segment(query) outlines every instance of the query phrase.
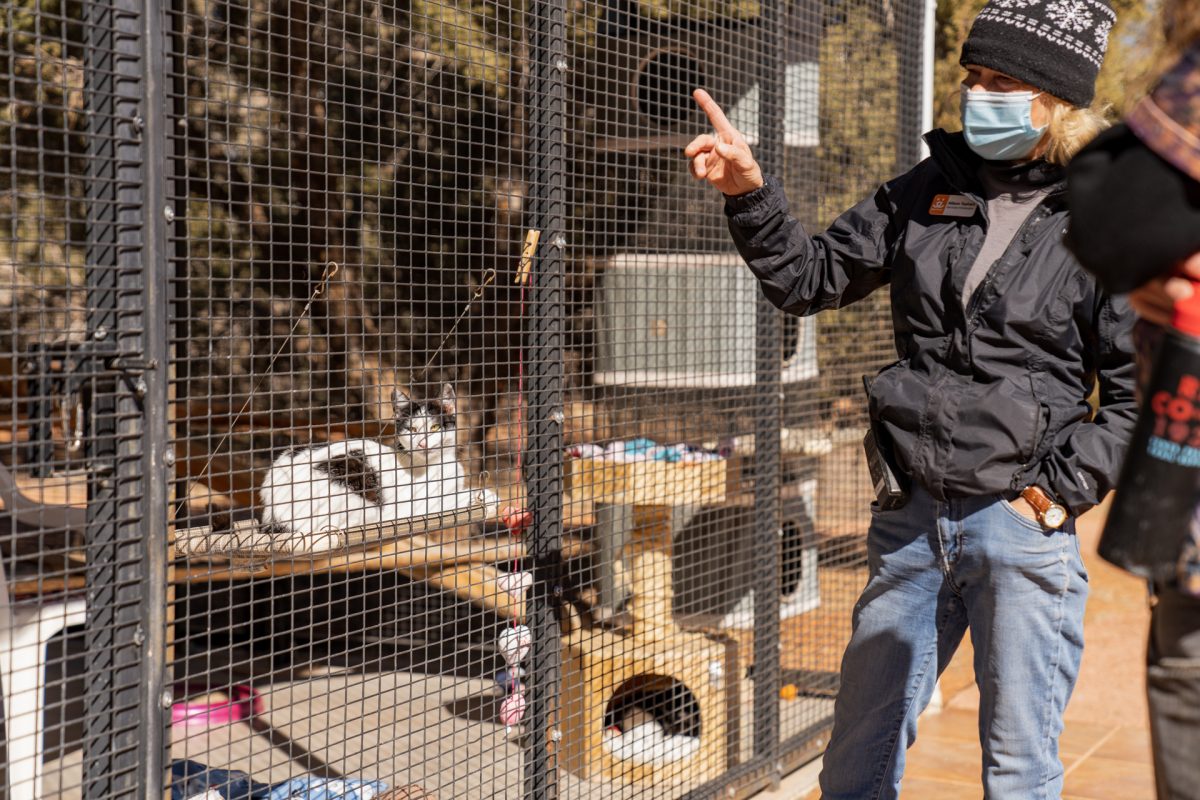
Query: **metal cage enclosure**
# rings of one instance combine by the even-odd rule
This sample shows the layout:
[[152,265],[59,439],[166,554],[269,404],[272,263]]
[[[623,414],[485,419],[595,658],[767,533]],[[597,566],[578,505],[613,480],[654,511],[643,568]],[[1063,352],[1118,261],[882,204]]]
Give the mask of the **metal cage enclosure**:
[[859,0],[12,0],[0,13],[0,520],[0,687],[3,691],[3,783],[10,798],[209,797],[484,798],[747,797],[819,752],[827,732],[852,605],[864,580],[869,491],[860,446],[865,417],[860,378],[894,358],[886,296],[807,319],[786,318],[767,304],[730,244],[719,195],[689,177],[681,148],[707,126],[689,91],[708,88],[788,191],[793,213],[816,231],[887,178],[917,163],[926,96],[926,2]]

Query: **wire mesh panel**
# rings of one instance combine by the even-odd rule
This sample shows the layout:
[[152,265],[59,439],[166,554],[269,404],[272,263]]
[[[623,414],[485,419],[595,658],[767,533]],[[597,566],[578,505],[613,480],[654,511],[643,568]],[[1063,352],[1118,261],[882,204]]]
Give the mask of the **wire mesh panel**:
[[[728,781],[730,773],[771,775],[785,758],[814,752],[828,728],[852,604],[865,581],[864,539],[871,496],[860,449],[866,420],[861,378],[893,357],[886,295],[816,318],[780,318],[760,300],[755,281],[732,250],[718,193],[690,179],[679,148],[708,127],[688,96],[692,87],[706,88],[753,147],[765,170],[781,177],[796,215],[814,232],[911,163],[918,140],[917,109],[892,79],[903,65],[918,90],[920,5],[874,3],[664,3],[598,4],[596,19],[576,43],[572,66],[570,258],[567,265],[579,369],[566,378],[577,399],[568,473],[567,505],[594,516],[601,557],[597,584],[601,609],[622,608],[631,618],[621,656],[580,667],[591,679],[588,697],[568,709],[568,730],[582,730],[588,746],[568,751],[567,770],[672,797],[705,783],[698,796]],[[639,631],[638,609],[655,602],[662,616],[654,633]],[[667,677],[630,679],[651,655],[664,660]],[[602,689],[612,693],[602,725],[587,705]],[[629,680],[649,680],[661,693],[625,695]],[[679,707],[691,708],[691,728],[679,722]]]
[[167,0],[19,0],[2,11],[5,94],[0,100],[0,340],[6,421],[0,428],[0,501],[5,519],[0,664],[10,796],[280,797],[435,798],[665,798],[745,795],[819,748],[827,731],[852,604],[864,581],[869,489],[860,451],[865,419],[861,380],[892,357],[886,296],[812,318],[785,317],[769,305],[730,242],[721,195],[689,176],[682,146],[710,128],[689,94],[706,88],[787,191],[793,212],[814,232],[917,157],[921,3],[868,0]]
[[0,432],[0,501],[5,531],[0,569],[0,686],[3,690],[5,766],[3,778],[8,797],[120,796],[141,790],[162,764],[157,734],[161,728],[162,624],[165,609],[163,496],[144,479],[161,468],[162,369],[161,307],[154,306],[149,267],[155,250],[143,183],[148,147],[145,139],[150,61],[141,3],[117,0],[84,4],[11,3],[2,11],[4,96],[0,97],[0,270],[0,356],[4,364],[4,423]]
[[[866,580],[865,536],[873,493],[861,450],[867,423],[862,379],[896,358],[886,292],[881,291],[842,310],[825,312],[816,318],[820,377],[796,391],[793,402],[785,401],[784,438],[792,423],[821,429],[813,495],[807,499],[803,518],[784,516],[785,568],[789,525],[810,533],[813,550],[801,555],[794,574],[810,576],[821,606],[782,625],[780,691],[784,717],[782,734],[801,750],[825,744],[822,729],[827,726],[842,652],[849,639],[851,608]],[[902,173],[920,157],[920,34],[924,11],[919,3],[854,2],[828,5],[803,15],[808,20],[794,33],[816,60],[815,82],[805,100],[785,90],[785,183],[795,211],[810,230],[821,230],[838,215],[875,190],[882,178]],[[796,119],[794,108],[810,102],[818,139],[811,150],[787,146],[787,121]],[[815,570],[805,573],[805,564],[815,564]],[[899,80],[878,80],[883,74]]]
[[[536,705],[540,676],[526,676],[521,692],[510,691],[518,664],[506,665],[500,642],[527,652],[536,600],[520,587],[537,554],[520,512],[527,504],[519,444],[546,402],[520,401],[550,358],[523,346],[539,301],[537,281],[515,284],[526,222],[529,42],[521,9],[509,3],[190,2],[171,8],[174,181],[174,420],[179,484],[175,542],[173,788],[185,794],[228,778],[228,769],[257,784],[339,781],[362,796],[469,798],[522,796],[530,733],[509,694]],[[525,453],[525,467],[547,456],[545,446]]]

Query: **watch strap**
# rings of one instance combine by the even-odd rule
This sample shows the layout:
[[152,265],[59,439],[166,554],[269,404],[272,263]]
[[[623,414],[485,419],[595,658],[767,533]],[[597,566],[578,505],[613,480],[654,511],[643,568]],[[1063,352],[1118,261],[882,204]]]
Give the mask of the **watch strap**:
[[1021,495],[1033,508],[1038,513],[1039,517],[1047,512],[1055,502],[1040,486],[1032,485],[1027,487],[1022,491]]

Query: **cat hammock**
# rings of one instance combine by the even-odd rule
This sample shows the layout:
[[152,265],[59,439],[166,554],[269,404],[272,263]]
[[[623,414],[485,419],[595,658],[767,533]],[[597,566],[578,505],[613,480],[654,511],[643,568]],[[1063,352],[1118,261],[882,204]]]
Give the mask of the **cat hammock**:
[[486,538],[472,538],[443,543],[426,535],[491,520],[483,505],[464,510],[358,527],[322,534],[323,550],[302,547],[308,540],[289,535],[271,535],[257,520],[241,520],[225,531],[205,526],[177,529],[174,542],[176,555],[188,559],[220,561],[273,574],[294,572],[298,567],[307,571],[350,569],[355,567],[394,569],[504,616],[519,619],[524,618],[524,602],[513,598],[502,587],[503,572],[493,565],[511,561],[520,542],[501,542]]
[[176,531],[175,548],[177,555],[187,558],[217,558],[237,563],[254,563],[276,558],[299,559],[322,559],[343,551],[378,547],[383,544],[407,537],[461,527],[496,520],[482,504],[467,509],[424,515],[405,519],[324,532],[313,536],[300,536],[290,533],[275,534],[254,519],[236,521],[230,528],[218,530],[206,525]]
[[[515,596],[504,586],[509,566],[528,557],[527,548],[521,537],[510,532],[498,535],[458,537],[466,524],[495,522],[481,508],[360,527],[340,531],[340,548],[313,552],[286,546],[294,537],[272,540],[253,519],[237,523],[232,530],[215,531],[207,526],[177,529],[174,539],[176,556],[192,562],[207,562],[207,569],[194,568],[194,578],[205,580],[227,580],[325,571],[394,570],[504,617],[519,621],[525,618],[524,596]],[[588,545],[577,537],[566,536],[563,541],[563,558],[576,559],[588,552]]]

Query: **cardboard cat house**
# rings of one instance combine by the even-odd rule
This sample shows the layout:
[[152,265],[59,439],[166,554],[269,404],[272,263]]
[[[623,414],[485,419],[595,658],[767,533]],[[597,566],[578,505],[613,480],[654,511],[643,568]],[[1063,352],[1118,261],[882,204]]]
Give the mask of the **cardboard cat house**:
[[663,784],[703,782],[717,776],[736,763],[739,746],[739,690],[741,669],[735,642],[679,629],[672,618],[671,562],[667,554],[652,551],[633,558],[632,632],[627,636],[593,629],[577,631],[564,642],[560,766],[586,779]]

